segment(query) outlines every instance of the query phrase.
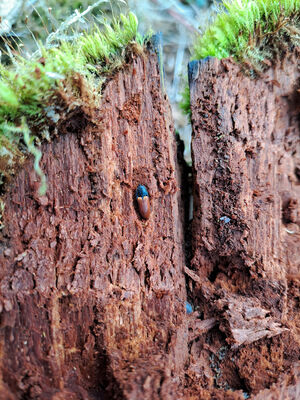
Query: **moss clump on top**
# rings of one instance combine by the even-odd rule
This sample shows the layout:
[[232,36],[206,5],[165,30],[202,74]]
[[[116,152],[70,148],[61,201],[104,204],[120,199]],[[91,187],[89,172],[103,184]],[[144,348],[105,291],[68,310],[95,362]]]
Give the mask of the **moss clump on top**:
[[290,40],[295,43],[300,41],[300,0],[224,0],[222,4],[223,9],[216,17],[212,25],[208,27],[204,34],[197,40],[194,46],[193,59],[200,59],[208,56],[212,56],[220,59],[232,56],[241,61],[247,60],[254,61],[263,61],[264,58],[270,56],[270,51],[265,47],[269,47],[275,36],[286,42]]
[[[239,62],[245,64],[250,74],[255,76],[255,72],[261,71],[270,64],[267,60],[273,61],[276,56],[287,50],[292,50],[293,46],[300,45],[300,0],[223,0],[213,21],[201,36],[197,37],[194,44],[192,52],[192,60],[202,59],[211,56],[219,59],[232,57]],[[190,113],[189,93],[187,89],[183,95],[183,99],[181,103],[181,107],[186,114]]]
[[[75,75],[79,74],[89,87],[101,94],[101,87],[105,79],[104,76],[123,63],[126,47],[132,42],[142,44],[143,40],[137,31],[138,23],[137,18],[132,12],[127,15],[120,15],[119,19],[115,19],[109,24],[105,22],[102,31],[96,26],[91,34],[85,33],[73,42],[62,42],[56,47],[45,48],[41,44],[38,54],[28,59],[21,56],[10,54],[13,66],[6,66],[0,63],[0,188],[9,176],[13,174],[16,166],[26,151],[34,154],[36,160],[40,157],[39,153],[30,134],[30,128],[36,126],[42,126],[53,100],[52,95],[59,90],[63,90],[64,86],[72,87]],[[43,181],[37,162],[34,167]],[[42,195],[47,186],[43,185],[40,191]],[[51,44],[55,38],[51,38]],[[73,92],[76,94],[76,87]]]

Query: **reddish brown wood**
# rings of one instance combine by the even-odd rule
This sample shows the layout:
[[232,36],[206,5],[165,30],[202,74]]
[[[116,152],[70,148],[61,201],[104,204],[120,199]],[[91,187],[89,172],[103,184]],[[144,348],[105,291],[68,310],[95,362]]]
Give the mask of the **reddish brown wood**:
[[[38,184],[31,159],[15,178],[7,193],[0,257],[1,267],[0,398],[4,400],[9,392],[12,399],[142,399],[174,398],[173,393],[179,390],[178,373],[182,374],[187,354],[187,325],[185,321],[185,290],[183,239],[183,216],[179,189],[180,177],[176,162],[177,150],[173,124],[168,103],[160,85],[160,76],[156,55],[150,51],[138,56],[132,54],[130,61],[109,80],[104,91],[99,110],[87,102],[84,109],[78,107],[67,120],[60,121],[58,128],[59,135],[50,143],[44,144],[41,166],[47,177],[48,189],[45,197],[39,198],[37,192]],[[151,213],[148,220],[143,220],[139,214],[135,193],[138,184],[146,185],[151,199]]]
[[[299,369],[300,321],[299,304],[300,290],[299,201],[300,195],[299,102],[299,78],[298,55],[296,51],[257,80],[248,79],[233,61],[208,59],[190,64],[190,81],[193,131],[194,211],[192,226],[193,257],[189,266],[185,266],[183,221],[184,217],[183,203],[188,201],[180,191],[182,180],[169,105],[161,88],[157,57],[151,51],[141,55],[131,54],[126,65],[108,80],[99,107],[77,75],[74,80],[86,101],[83,106],[74,106],[56,127],[59,134],[52,142],[43,144],[42,167],[47,176],[48,190],[45,197],[38,197],[38,182],[30,159],[7,190],[4,223],[0,247],[0,400],[33,399],[70,400],[85,399],[220,399],[242,400],[250,394],[259,400],[283,396],[296,400],[299,395]],[[138,184],[145,184],[150,196],[151,213],[146,221],[140,215],[135,193]],[[187,316],[185,307],[186,295],[185,276],[188,281],[194,311]],[[69,93],[60,93],[69,102]]]
[[[238,390],[253,394],[280,382],[280,376],[285,373],[286,380],[299,357],[300,325],[298,297],[300,285],[300,212],[299,205],[300,191],[299,168],[300,163],[299,98],[299,53],[297,49],[257,79],[251,79],[242,72],[240,67],[231,60],[219,60],[211,58],[190,63],[189,69],[193,135],[192,140],[194,199],[194,209],[192,225],[193,258],[187,274],[190,279],[190,288],[195,305],[203,319],[215,318],[218,326],[203,334],[191,344],[190,371],[190,387],[185,394],[203,391],[203,398],[233,398],[232,389],[238,396]],[[291,393],[298,390],[298,381]]]

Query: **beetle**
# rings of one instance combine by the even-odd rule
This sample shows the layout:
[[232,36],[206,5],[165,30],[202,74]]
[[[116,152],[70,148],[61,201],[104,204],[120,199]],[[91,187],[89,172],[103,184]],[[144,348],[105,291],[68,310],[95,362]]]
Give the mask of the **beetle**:
[[145,186],[139,184],[136,190],[136,198],[138,206],[139,211],[142,218],[147,219],[150,217],[150,212],[151,212],[150,208],[150,204],[149,195],[147,190]]

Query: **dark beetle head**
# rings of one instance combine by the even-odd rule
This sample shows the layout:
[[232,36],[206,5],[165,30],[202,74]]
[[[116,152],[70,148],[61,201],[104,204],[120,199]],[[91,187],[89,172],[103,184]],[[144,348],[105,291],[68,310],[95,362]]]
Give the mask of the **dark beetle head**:
[[148,219],[150,215],[150,204],[149,195],[146,188],[142,185],[138,185],[136,192],[136,196],[139,212],[143,219]]
[[141,198],[147,197],[145,196],[149,197],[148,191],[147,191],[146,187],[142,185],[138,185],[136,192],[136,197],[138,200],[139,196]]

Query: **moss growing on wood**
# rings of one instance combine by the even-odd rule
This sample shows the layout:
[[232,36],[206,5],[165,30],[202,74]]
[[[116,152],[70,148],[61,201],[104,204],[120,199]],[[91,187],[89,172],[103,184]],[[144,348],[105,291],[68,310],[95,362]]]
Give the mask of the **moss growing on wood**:
[[[245,65],[249,73],[254,76],[260,71],[268,67],[273,60],[283,52],[290,51],[296,46],[300,45],[300,0],[223,0],[215,17],[211,25],[207,27],[203,35],[196,38],[192,52],[192,60],[202,59],[211,56],[219,59],[232,57],[237,61]],[[181,107],[186,114],[190,113],[189,93],[186,89],[181,103]]]
[[[195,59],[201,59],[208,56],[212,56],[220,59],[232,56],[241,61],[259,62],[273,55],[271,50],[277,40],[295,44],[300,43],[300,0],[224,0],[222,4],[223,9],[216,17],[212,25],[208,27],[203,36],[197,39],[195,43],[192,58]],[[279,48],[283,45],[278,43]]]
[[[42,128],[47,118],[60,118],[52,108],[54,94],[60,90],[72,90],[75,98],[80,96],[74,82],[80,79],[86,86],[100,94],[102,85],[106,76],[123,63],[124,59],[126,46],[133,42],[142,46],[143,39],[137,32],[138,22],[136,17],[132,12],[127,15],[121,15],[119,19],[114,19],[111,24],[105,23],[102,31],[96,26],[92,33],[85,33],[74,42],[61,42],[59,46],[50,48],[40,45],[39,53],[28,59],[21,56],[10,54],[12,63],[10,67],[0,64],[0,188],[15,171],[17,165],[23,161],[25,152],[35,154],[35,169],[41,180],[41,186],[40,195],[45,192],[45,179],[39,167],[40,153],[34,144],[34,139],[29,128],[38,126]],[[44,137],[41,132],[38,137]]]

